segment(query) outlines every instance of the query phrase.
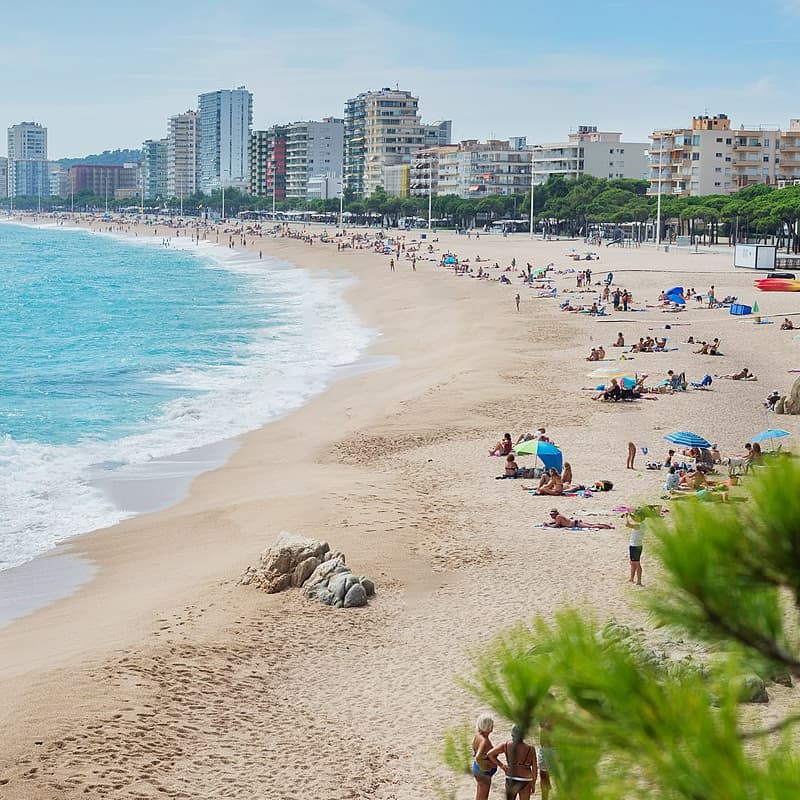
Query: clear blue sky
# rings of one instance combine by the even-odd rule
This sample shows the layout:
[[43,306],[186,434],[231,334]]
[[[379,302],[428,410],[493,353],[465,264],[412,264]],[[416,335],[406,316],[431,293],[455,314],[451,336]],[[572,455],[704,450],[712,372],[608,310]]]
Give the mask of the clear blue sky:
[[0,127],[31,119],[49,126],[50,157],[75,156],[118,147],[138,147],[143,139],[165,136],[167,116],[196,106],[197,93],[244,84],[254,93],[255,126],[341,114],[344,100],[362,90],[398,84],[418,94],[424,119],[453,118],[456,139],[527,135],[530,141],[557,141],[579,123],[623,132],[627,140],[643,140],[654,127],[686,124],[695,113],[727,113],[735,123],[786,125],[789,117],[800,117],[800,0],[739,0],[679,3],[654,0],[477,2],[473,0],[371,0],[236,0],[232,3],[179,0],[112,2],[44,0],[38,4],[13,3],[3,10],[4,43],[0,51]]

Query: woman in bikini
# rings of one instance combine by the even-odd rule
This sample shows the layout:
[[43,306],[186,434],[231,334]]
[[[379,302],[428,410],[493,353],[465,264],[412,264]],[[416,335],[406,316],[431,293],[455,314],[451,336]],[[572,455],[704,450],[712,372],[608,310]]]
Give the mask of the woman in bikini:
[[550,522],[543,524],[548,527],[561,528],[569,528],[592,529],[596,530],[603,529],[614,529],[613,525],[605,523],[590,523],[577,519],[572,519],[561,514],[556,508],[550,510]]
[[[503,770],[506,776],[505,781],[505,790],[506,800],[529,800],[534,790],[537,774],[537,761],[535,748],[524,741],[523,731],[516,725],[511,730],[511,740],[490,750],[488,756],[491,763]],[[505,764],[497,758],[501,753],[505,758]]]
[[537,494],[542,495],[561,496],[563,489],[563,482],[560,474],[555,468],[551,468],[542,478],[539,487],[529,487],[523,486],[523,490],[533,491]]
[[492,778],[497,771],[497,767],[488,756],[493,747],[490,737],[494,724],[492,717],[481,715],[476,722],[476,733],[472,742],[472,749],[474,758],[472,768],[472,773],[476,781],[476,800],[488,800]]

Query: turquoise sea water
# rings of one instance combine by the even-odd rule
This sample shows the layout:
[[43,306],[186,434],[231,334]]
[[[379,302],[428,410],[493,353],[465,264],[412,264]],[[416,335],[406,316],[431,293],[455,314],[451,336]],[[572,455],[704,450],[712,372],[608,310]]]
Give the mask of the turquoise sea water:
[[69,536],[111,524],[125,516],[89,478],[209,444],[255,428],[297,406],[324,389],[338,366],[356,361],[370,338],[341,297],[347,278],[312,275],[270,259],[250,260],[221,247],[172,240],[172,247],[161,247],[161,238],[126,240],[62,228],[37,229],[0,224],[0,564],[0,570],[24,562]]

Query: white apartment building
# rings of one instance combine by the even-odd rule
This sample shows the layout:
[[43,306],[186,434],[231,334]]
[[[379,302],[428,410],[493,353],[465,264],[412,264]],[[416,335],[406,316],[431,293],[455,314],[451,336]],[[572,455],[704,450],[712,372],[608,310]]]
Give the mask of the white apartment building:
[[706,115],[693,118],[691,128],[656,129],[651,135],[649,186],[648,194],[656,195],[660,189],[662,194],[677,196],[702,196],[716,194],[729,194],[755,184],[780,185],[800,178],[800,120],[791,120],[788,132],[776,126],[758,125],[742,125],[737,129],[732,129],[730,120],[724,113],[711,117]]
[[169,196],[167,190],[167,174],[168,138],[156,140],[145,140],[142,145],[142,164],[141,169],[142,193],[145,200],[167,199]]
[[345,129],[345,184],[359,196],[369,195],[384,182],[384,168],[400,165],[409,165],[418,151],[433,143],[442,144],[449,140],[452,125],[450,121],[442,121],[424,126],[418,111],[418,98],[404,90],[384,88],[378,91],[366,92],[346,101],[344,121]]
[[252,124],[252,95],[243,85],[233,90],[221,90],[200,94],[198,100],[197,135],[198,188],[206,194],[225,186],[246,189],[249,177],[248,143]]
[[197,191],[197,112],[193,110],[188,111],[170,117],[168,122],[166,174],[166,193],[169,198],[189,197]]
[[474,140],[464,140],[458,144],[426,149],[418,152],[412,164],[409,182],[411,196],[427,196],[432,183],[432,193],[436,195],[454,194],[464,198],[485,197],[495,195],[523,194],[530,189],[531,152],[527,147],[525,137],[516,137],[509,140],[489,140],[485,142]]
[[7,194],[13,196],[47,196],[49,192],[49,169],[47,159],[47,128],[36,122],[22,122],[8,128]]
[[286,126],[286,198],[309,199],[309,181],[316,176],[342,176],[344,152],[344,120],[328,117],[318,121],[296,122]]
[[613,179],[623,178],[646,179],[648,171],[647,153],[649,144],[645,142],[623,142],[621,132],[599,132],[596,126],[579,126],[576,132],[569,134],[566,142],[536,144],[532,146],[533,181],[535,185],[545,184],[550,177],[559,176],[574,180],[584,174],[600,178]]

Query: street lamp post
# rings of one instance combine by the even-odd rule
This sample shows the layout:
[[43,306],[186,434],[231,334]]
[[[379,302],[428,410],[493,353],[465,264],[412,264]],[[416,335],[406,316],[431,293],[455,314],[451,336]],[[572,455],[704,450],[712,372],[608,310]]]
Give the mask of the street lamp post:
[[431,154],[429,158],[429,182],[428,205],[428,230],[432,231],[432,207],[433,185],[433,158]]
[[534,238],[534,181],[533,158],[533,152],[531,151],[530,173],[531,177],[530,182],[530,229],[529,236],[531,240]]
[[339,205],[339,218],[338,227],[341,229],[343,226],[343,215],[344,193],[344,180],[343,176],[340,182]]

